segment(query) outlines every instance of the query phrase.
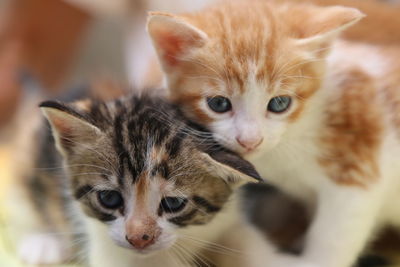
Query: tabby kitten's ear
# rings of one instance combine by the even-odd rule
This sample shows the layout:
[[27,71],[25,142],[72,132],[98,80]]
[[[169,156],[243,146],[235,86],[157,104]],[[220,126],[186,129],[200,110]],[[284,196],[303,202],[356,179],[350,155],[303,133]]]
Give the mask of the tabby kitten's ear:
[[147,29],[151,38],[163,68],[166,72],[173,71],[174,67],[178,65],[185,60],[185,56],[188,56],[194,49],[202,47],[208,39],[207,34],[181,19],[171,14],[156,12],[151,12],[148,18]]
[[320,52],[318,49],[323,51],[322,49],[329,46],[332,41],[343,31],[357,22],[365,16],[362,12],[357,9],[348,7],[340,6],[321,7],[310,5],[291,6],[286,12],[286,16],[290,22],[296,36],[296,42],[301,46],[313,51]]
[[258,182],[262,181],[261,177],[255,169],[253,165],[236,154],[230,151],[224,150],[217,150],[215,151],[209,151],[206,153],[202,153],[202,158],[207,162],[207,167],[211,172],[212,175],[216,175],[224,180],[229,184],[236,186],[239,186],[249,182]]
[[55,138],[57,148],[65,157],[74,151],[74,149],[84,144],[88,144],[99,137],[101,134],[101,130],[91,123],[81,114],[72,108],[61,103],[53,101],[47,101],[40,104],[41,109],[51,126],[54,138]]

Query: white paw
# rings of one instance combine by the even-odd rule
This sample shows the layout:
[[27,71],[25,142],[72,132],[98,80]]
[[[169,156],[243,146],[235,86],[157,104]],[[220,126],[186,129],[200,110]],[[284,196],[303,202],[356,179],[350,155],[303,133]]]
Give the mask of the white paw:
[[64,243],[63,240],[50,234],[32,234],[23,239],[20,243],[18,247],[18,254],[21,260],[28,264],[56,264],[64,262],[69,258],[69,252]]

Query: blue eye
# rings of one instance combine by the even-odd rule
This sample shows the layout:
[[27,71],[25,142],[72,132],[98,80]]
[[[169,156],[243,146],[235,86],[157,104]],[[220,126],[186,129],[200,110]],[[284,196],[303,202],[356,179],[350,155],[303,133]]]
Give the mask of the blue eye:
[[274,113],[281,113],[285,111],[290,107],[291,101],[291,97],[287,96],[277,96],[279,97],[275,97],[270,100],[267,107],[268,111],[270,111]]
[[231,110],[232,108],[232,106],[230,101],[228,98],[221,96],[216,96],[214,97],[208,97],[207,100],[208,105],[212,111],[219,113],[224,113]]
[[118,191],[110,190],[106,190],[102,191],[99,191],[98,194],[98,199],[101,204],[106,208],[111,209],[116,209],[122,206],[123,204],[123,199],[121,195]]
[[174,213],[180,211],[186,206],[187,200],[186,198],[176,197],[166,197],[161,200],[160,207],[162,210],[168,213]]

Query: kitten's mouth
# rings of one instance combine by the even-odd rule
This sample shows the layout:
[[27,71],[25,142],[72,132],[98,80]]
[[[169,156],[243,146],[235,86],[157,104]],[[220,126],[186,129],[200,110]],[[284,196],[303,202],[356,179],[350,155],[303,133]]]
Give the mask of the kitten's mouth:
[[241,151],[237,151],[242,157],[249,160],[252,159],[256,159],[260,157],[263,153],[263,150],[259,148],[254,148],[256,149],[248,150],[244,150],[244,149]]
[[240,149],[239,153],[242,155],[246,155],[246,156],[254,154],[258,152],[260,150],[257,148],[247,149],[242,147],[238,148]]
[[146,257],[155,253],[159,251],[160,250],[152,247],[154,246],[150,246],[145,248],[136,248],[132,246],[130,246],[129,249],[131,249],[132,252],[139,256]]

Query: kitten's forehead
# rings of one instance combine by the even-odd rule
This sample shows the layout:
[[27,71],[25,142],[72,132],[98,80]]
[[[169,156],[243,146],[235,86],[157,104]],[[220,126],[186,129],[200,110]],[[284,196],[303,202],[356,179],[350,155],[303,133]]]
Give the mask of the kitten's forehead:
[[232,4],[226,3],[220,7],[210,9],[198,14],[188,16],[188,20],[207,34],[211,41],[209,44],[210,48],[209,63],[213,62],[214,67],[219,70],[220,76],[235,82],[236,84],[232,90],[236,90],[245,91],[247,80],[249,75],[255,73],[257,80],[268,80],[274,68],[274,59],[278,49],[280,37],[278,35],[276,21],[268,5],[260,5],[259,8],[249,10],[248,4],[244,1],[235,1]]
[[[120,184],[127,183],[129,178],[131,183],[135,183],[144,177],[150,178],[156,176],[169,180],[170,167],[183,159],[181,155],[183,149],[181,144],[185,143],[186,148],[192,146],[191,137],[184,132],[187,126],[185,121],[179,113],[171,107],[162,103],[156,103],[149,99],[147,103],[143,98],[139,101],[135,101],[131,102],[127,101],[116,103],[114,109],[113,122],[109,129],[110,133],[118,160]],[[175,121],[170,120],[175,117]]]
[[[214,94],[222,91],[221,95],[243,94],[249,87],[249,82],[258,83],[258,88],[264,88],[268,94],[273,94],[279,84],[288,84],[292,81],[286,77],[300,77],[303,64],[309,59],[293,40],[295,34],[290,23],[282,22],[282,18],[288,18],[287,12],[284,5],[277,7],[273,7],[264,1],[255,1],[250,5],[245,1],[225,1],[222,5],[211,8],[195,14],[183,15],[182,18],[202,31],[208,36],[209,42],[201,49],[196,50],[190,58],[191,65],[185,66],[184,72],[186,77],[205,78],[209,77],[208,87],[215,90]],[[188,86],[184,86],[186,90],[192,90]],[[176,86],[180,87],[178,82]]]
[[[68,164],[76,164],[76,167],[70,168],[73,173],[99,173],[102,181],[103,189],[122,188],[128,192],[139,183],[145,180],[152,181],[160,187],[166,184],[173,186],[168,188],[185,187],[204,174],[205,163],[200,156],[203,146],[214,140],[200,128],[187,120],[175,106],[161,99],[143,96],[133,96],[107,103],[94,101],[75,103],[75,107],[82,105],[82,115],[89,120],[103,132],[100,138],[87,143],[80,153],[72,154]],[[89,175],[79,179],[73,179],[76,187],[88,184],[94,184],[99,180],[99,175]],[[209,138],[202,138],[204,133]]]

